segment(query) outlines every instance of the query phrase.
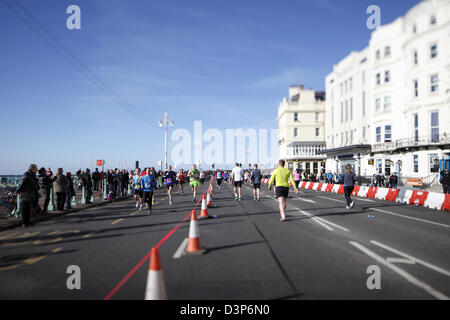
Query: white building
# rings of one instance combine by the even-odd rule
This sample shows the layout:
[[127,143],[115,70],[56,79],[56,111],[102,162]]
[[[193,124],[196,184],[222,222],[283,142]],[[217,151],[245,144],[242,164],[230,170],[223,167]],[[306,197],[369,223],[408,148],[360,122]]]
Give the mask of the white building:
[[358,52],[353,52],[333,67],[333,72],[326,77],[326,117],[327,171],[341,171],[346,164],[353,164],[358,175],[369,176],[377,172],[388,175],[401,169],[401,177],[425,178],[434,175],[434,160],[448,158],[450,150],[450,0],[424,0],[407,12],[405,16],[397,18],[394,22],[380,27],[373,32],[368,47]]
[[287,167],[291,170],[301,169],[309,173],[313,173],[318,174],[325,165],[326,156],[318,153],[325,149],[325,92],[316,92],[311,89],[307,90],[302,86],[291,86],[289,90],[289,98],[284,98],[278,109],[279,139],[279,157],[287,162]]

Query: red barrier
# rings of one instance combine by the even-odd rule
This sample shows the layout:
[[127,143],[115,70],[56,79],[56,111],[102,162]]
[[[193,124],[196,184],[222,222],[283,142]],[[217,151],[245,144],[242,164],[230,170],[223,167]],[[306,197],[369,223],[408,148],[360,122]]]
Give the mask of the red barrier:
[[339,194],[344,194],[344,185],[340,185],[338,191]]
[[358,193],[360,189],[360,187],[361,186],[357,185],[356,186],[355,185],[351,195],[354,196],[358,196]]
[[307,188],[306,187],[307,182],[302,182],[301,187],[303,189]]
[[317,191],[321,191],[321,189],[323,185],[323,183],[319,183],[317,189]]
[[412,195],[409,201],[409,204],[413,204],[417,206],[417,205],[424,206],[424,202],[426,201],[429,192],[425,191],[422,191],[414,190]]
[[390,188],[387,195],[386,194],[386,198],[385,198],[387,201],[396,202],[396,200],[400,190],[398,189],[394,189]]
[[445,200],[442,206],[441,210],[443,211],[447,210],[450,211],[450,194],[446,194],[445,196]]
[[314,183],[312,182],[310,182],[308,189],[311,190],[313,189]]
[[369,190],[366,195],[366,198],[370,198],[374,199],[376,194],[378,190],[378,188],[376,187],[370,187]]
[[331,184],[328,184],[327,188],[326,188],[325,192],[332,192],[333,186],[335,185]]

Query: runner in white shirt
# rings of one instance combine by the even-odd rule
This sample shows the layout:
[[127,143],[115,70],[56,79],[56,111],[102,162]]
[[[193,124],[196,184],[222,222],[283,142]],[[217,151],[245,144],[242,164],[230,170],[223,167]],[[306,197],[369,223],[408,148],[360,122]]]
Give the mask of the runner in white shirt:
[[232,180],[234,183],[234,188],[235,200],[241,200],[242,178],[242,167],[241,169],[238,163],[236,163],[236,167],[232,170]]

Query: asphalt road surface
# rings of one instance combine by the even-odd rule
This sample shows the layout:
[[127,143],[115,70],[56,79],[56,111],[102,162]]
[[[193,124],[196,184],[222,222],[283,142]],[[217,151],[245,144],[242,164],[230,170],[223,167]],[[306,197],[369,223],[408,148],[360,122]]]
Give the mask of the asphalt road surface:
[[[207,253],[197,256],[178,255],[189,232],[189,219],[160,247],[161,260],[169,299],[227,300],[242,299],[450,299],[450,214],[420,207],[397,205],[387,201],[355,198],[356,206],[346,211],[343,195],[301,189],[298,195],[291,191],[288,203],[287,222],[280,222],[277,202],[264,184],[262,201],[254,202],[250,187],[247,183],[244,187],[244,198],[241,202],[235,201],[230,185],[215,191],[213,206],[207,211],[218,218],[199,221],[200,240]],[[157,193],[157,204],[149,216],[138,211],[133,200],[123,201],[59,217],[27,229],[19,228],[0,233],[0,299],[104,299],[111,291],[142,259],[162,239],[190,212],[194,205],[190,189],[183,197],[176,193],[173,205],[169,206],[167,195]],[[144,300],[148,267],[146,261],[111,298]],[[67,267],[77,265],[81,271],[81,289],[69,290],[67,286]],[[201,193],[207,188],[205,183],[201,188]]]

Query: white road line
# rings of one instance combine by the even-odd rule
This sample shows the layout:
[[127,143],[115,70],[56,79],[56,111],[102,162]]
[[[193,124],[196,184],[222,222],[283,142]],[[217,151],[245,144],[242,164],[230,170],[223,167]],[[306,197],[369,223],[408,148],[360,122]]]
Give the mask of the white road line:
[[[340,200],[327,197],[321,196],[316,196],[318,197],[330,200],[337,202],[346,203],[346,201],[344,200]],[[374,203],[376,202],[374,200],[361,198],[358,197],[357,200],[360,201],[364,201]]]
[[295,197],[297,198],[293,198],[293,200],[300,200],[302,201],[316,204],[317,203],[313,200],[300,198],[301,197]]
[[307,212],[304,211],[297,208],[294,209],[298,210],[301,214],[310,218],[317,223],[325,228],[330,231],[334,231],[334,229],[329,226],[318,219],[312,215]]
[[395,249],[376,241],[371,241],[372,244],[376,245],[403,257],[409,260],[422,265],[428,268],[445,275],[450,277],[450,271],[443,269],[432,264],[426,262],[417,258],[411,256],[405,253]]
[[174,259],[176,259],[180,258],[183,254],[188,243],[189,239],[187,238],[185,238],[181,244],[179,248],[178,248],[173,256]]
[[337,228],[342,230],[346,232],[350,232],[350,230],[341,226],[324,219],[320,217],[314,217],[317,219]]
[[389,262],[385,259],[358,243],[353,241],[349,243],[364,253],[378,262],[389,268],[396,273],[404,278],[409,282],[424,290],[434,297],[441,300],[449,300],[450,298],[435,289],[429,285],[421,281],[407,272],[400,268]]
[[391,263],[409,264],[415,264],[415,261],[412,261],[408,259],[392,257],[388,257],[386,260]]
[[450,227],[450,225],[443,224],[431,221],[413,217],[406,216],[401,214],[394,213],[387,211],[375,208],[369,208],[370,210],[377,211],[393,215],[409,219],[420,221],[426,223],[432,224],[444,227]]

